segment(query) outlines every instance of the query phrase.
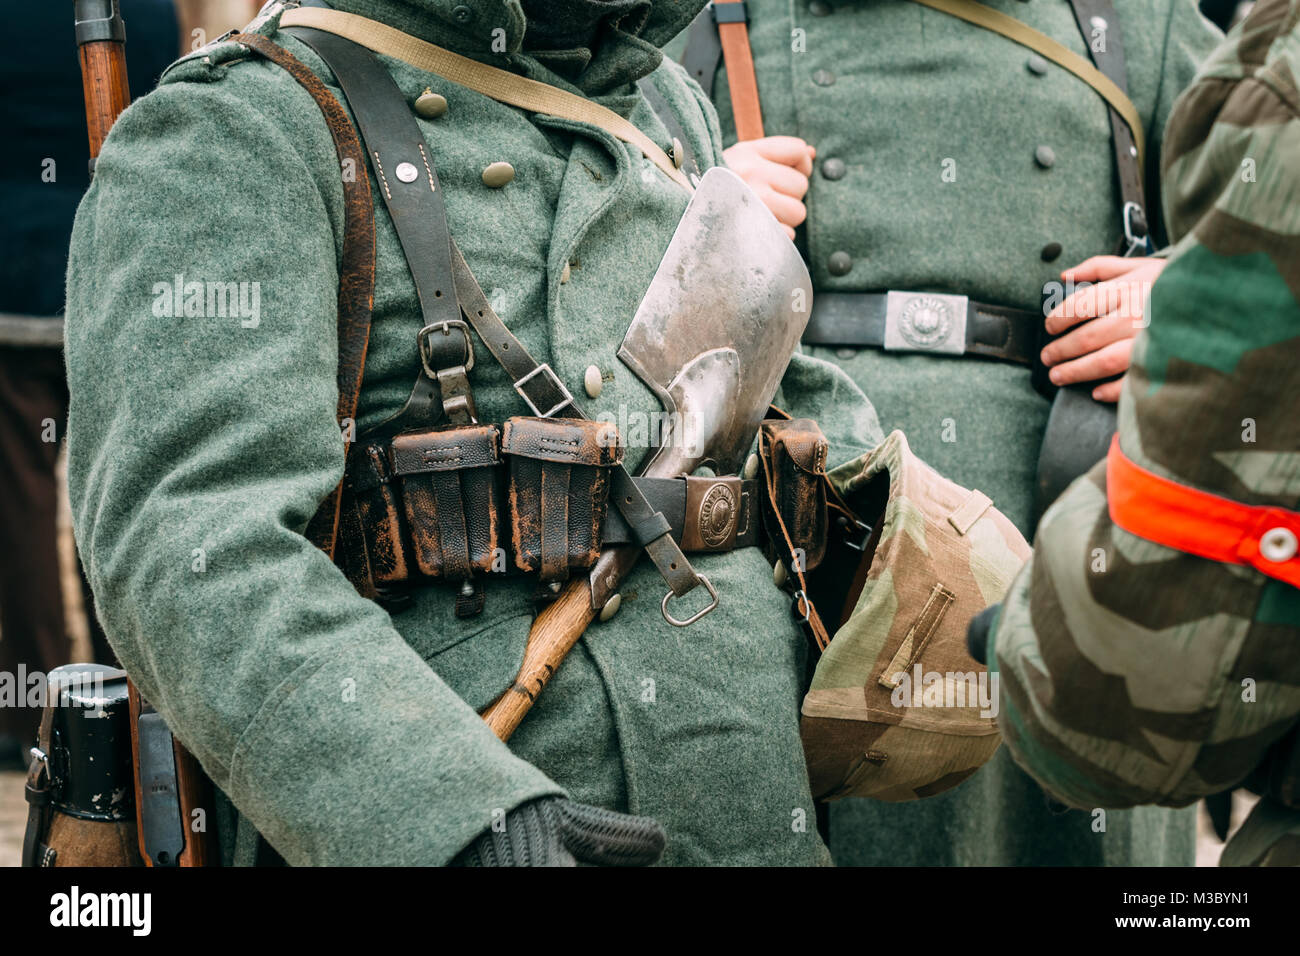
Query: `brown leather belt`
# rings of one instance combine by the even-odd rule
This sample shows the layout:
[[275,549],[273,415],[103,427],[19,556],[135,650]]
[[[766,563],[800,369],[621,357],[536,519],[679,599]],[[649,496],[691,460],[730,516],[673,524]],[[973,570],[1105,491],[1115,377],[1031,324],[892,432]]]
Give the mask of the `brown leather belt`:
[[[683,478],[660,478],[638,477],[632,479],[652,507],[663,515],[670,525],[671,534],[685,552],[720,552],[759,545],[761,488],[758,480],[735,477],[718,478],[691,476]],[[632,530],[618,509],[609,507],[603,526],[602,542],[605,546],[637,543]],[[349,491],[362,494],[378,484],[372,473],[358,471],[348,475]]]
[[1035,312],[971,301],[965,296],[923,292],[890,291],[883,293],[818,293],[814,300],[812,314],[802,341],[809,345],[882,348],[891,351],[929,352],[934,354],[971,355],[1033,367],[1039,354],[1042,316]]

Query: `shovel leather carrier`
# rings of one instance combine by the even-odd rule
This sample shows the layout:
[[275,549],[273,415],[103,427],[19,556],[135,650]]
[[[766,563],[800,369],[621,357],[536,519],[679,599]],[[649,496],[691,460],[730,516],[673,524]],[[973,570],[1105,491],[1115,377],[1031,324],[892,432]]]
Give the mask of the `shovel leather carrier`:
[[773,478],[773,493],[775,509],[796,553],[802,556],[802,569],[809,572],[820,565],[826,554],[828,521],[826,467],[829,444],[816,423],[807,419],[769,420],[762,424],[769,468]]
[[461,581],[490,570],[499,545],[499,515],[498,466],[500,462],[500,431],[494,424],[457,426],[399,435],[392,440],[389,457],[393,476],[400,486],[404,513],[409,528],[414,564],[423,577]]
[[566,580],[572,568],[589,569],[599,556],[607,507],[612,468],[621,463],[622,451],[609,424],[588,420],[517,417],[505,422],[501,450],[509,461],[508,502],[515,564],[521,571],[538,574],[544,583]]

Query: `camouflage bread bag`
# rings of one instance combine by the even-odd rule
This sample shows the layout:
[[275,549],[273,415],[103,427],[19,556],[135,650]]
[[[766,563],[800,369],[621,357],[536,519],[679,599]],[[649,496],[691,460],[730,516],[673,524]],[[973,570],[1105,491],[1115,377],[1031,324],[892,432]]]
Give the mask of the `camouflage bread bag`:
[[943,792],[966,779],[991,757],[1001,742],[996,723],[996,688],[988,687],[986,670],[967,654],[965,638],[968,621],[986,606],[999,600],[1030,553],[1024,538],[981,492],[964,489],[936,473],[912,453],[903,434],[895,430],[872,452],[835,469],[828,475],[835,488],[863,516],[881,513],[869,503],[883,499],[883,513],[873,529],[864,577],[859,571],[860,594],[822,656],[802,706],[801,732],[814,796],[830,800],[853,796],[903,802]]

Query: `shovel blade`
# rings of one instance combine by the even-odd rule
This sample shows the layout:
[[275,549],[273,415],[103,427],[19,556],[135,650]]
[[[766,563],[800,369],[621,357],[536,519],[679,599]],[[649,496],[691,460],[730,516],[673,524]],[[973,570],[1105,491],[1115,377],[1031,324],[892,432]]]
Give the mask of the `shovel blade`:
[[688,474],[706,463],[719,474],[738,473],[808,321],[813,291],[807,268],[778,221],[737,175],[719,166],[704,174],[627,332],[617,355],[659,396],[669,417],[662,444],[641,469],[651,475]]

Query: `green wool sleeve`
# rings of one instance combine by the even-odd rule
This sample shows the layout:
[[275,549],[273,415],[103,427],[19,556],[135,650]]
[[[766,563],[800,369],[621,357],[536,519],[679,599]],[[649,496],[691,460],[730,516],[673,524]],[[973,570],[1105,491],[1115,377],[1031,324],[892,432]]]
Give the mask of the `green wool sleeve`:
[[404,640],[387,613],[355,592],[341,572],[303,536],[309,517],[342,475],[344,446],[335,421],[337,245],[343,199],[333,146],[315,103],[286,76],[266,64],[243,64],[222,82],[169,82],[123,114],[99,160],[94,183],[78,213],[70,254],[67,299],[67,362],[70,382],[69,477],[77,540],[110,642],[143,693],[237,807],[291,864],[438,864],[446,862],[505,810],[561,788],[509,750]]

